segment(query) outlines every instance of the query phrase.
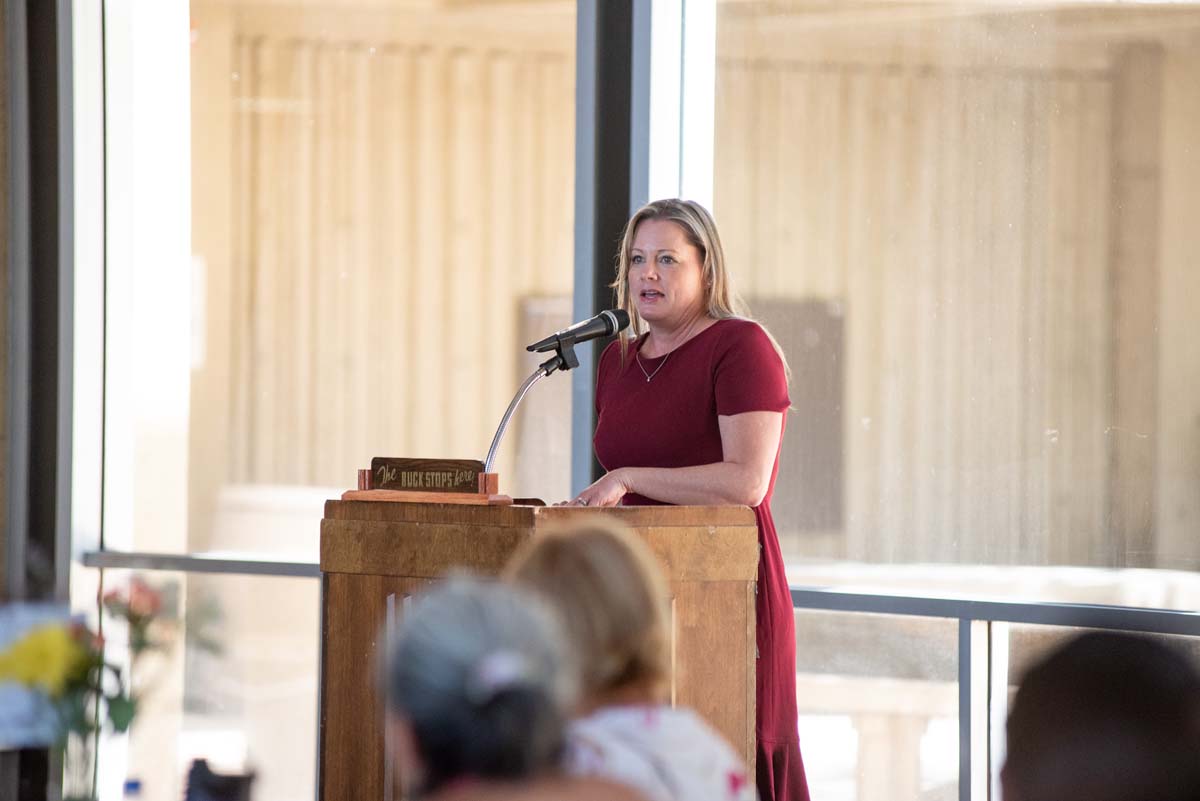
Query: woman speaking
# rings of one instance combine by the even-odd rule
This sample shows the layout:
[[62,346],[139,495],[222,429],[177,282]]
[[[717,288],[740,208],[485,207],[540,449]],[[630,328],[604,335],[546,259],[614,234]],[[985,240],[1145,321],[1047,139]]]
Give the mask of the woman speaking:
[[601,356],[597,372],[595,452],[607,473],[570,502],[588,506],[667,504],[745,504],[755,510],[761,552],[758,572],[756,689],[757,781],[761,801],[809,801],[807,785],[798,743],[793,609],[770,506],[788,401],[787,365],[777,344],[761,325],[746,316],[732,288],[717,230],[709,213],[695,202],[673,199],[652,202],[637,211],[627,225],[621,242],[616,287],[619,306],[629,312],[633,324]]

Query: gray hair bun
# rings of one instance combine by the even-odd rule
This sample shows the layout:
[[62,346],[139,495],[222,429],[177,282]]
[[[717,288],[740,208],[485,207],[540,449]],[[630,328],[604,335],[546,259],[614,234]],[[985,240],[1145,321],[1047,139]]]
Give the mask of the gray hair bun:
[[561,754],[566,716],[574,699],[574,671],[566,659],[561,631],[556,618],[541,600],[521,589],[489,580],[456,576],[438,585],[412,603],[396,633],[387,668],[388,705],[411,724],[425,768],[424,792],[429,792],[462,775],[513,779],[532,775],[556,766]]

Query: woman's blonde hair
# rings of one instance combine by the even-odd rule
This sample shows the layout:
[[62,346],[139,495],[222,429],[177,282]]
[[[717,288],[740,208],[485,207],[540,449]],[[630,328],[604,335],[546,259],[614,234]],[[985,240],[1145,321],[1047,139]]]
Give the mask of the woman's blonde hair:
[[[618,256],[616,281],[610,286],[615,290],[618,307],[628,311],[632,324],[619,335],[621,356],[623,364],[631,341],[645,332],[645,325],[634,304],[628,276],[636,230],[641,223],[648,220],[666,220],[679,226],[690,244],[697,248],[701,255],[702,283],[705,296],[705,310],[708,316],[717,320],[729,318],[751,319],[748,309],[734,288],[726,264],[725,254],[715,222],[708,210],[695,201],[671,198],[652,201],[637,210],[624,228]],[[785,356],[777,341],[760,323],[783,363],[785,373],[790,377],[790,370]]]
[[504,571],[507,578],[538,593],[558,610],[581,672],[580,691],[585,700],[615,689],[643,685],[655,693],[664,691],[669,677],[670,628],[668,608],[669,596],[666,582],[653,551],[626,527],[614,521],[598,520],[580,526],[539,534],[516,553]]

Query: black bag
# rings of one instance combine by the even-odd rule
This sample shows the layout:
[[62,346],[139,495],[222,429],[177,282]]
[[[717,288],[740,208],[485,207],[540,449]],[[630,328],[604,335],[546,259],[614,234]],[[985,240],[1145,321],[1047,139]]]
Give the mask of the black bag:
[[189,771],[184,801],[251,801],[251,787],[254,777],[254,772],[243,775],[238,774],[230,775],[214,773],[203,759],[194,760]]

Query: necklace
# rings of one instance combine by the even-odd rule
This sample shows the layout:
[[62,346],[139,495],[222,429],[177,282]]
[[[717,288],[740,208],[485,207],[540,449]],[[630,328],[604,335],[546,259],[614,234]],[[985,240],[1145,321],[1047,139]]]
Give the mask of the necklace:
[[671,351],[664,357],[662,361],[653,371],[648,373],[640,360],[640,354],[635,353],[635,360],[646,378],[648,384],[653,378],[662,368],[666,363],[673,351]]

